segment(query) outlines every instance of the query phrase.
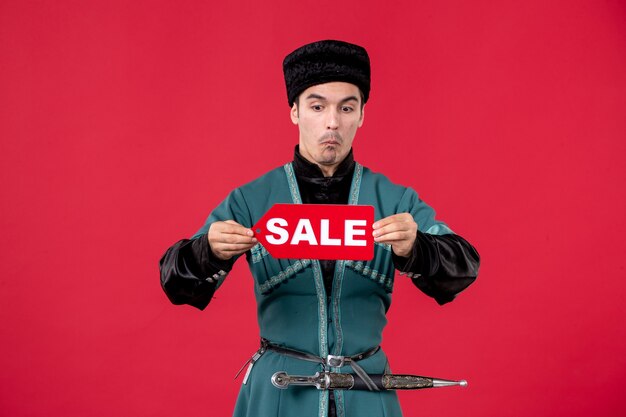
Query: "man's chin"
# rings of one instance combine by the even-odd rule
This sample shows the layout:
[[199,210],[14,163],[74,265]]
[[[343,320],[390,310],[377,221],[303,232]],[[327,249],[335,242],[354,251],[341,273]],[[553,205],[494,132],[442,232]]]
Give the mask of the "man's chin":
[[340,161],[339,153],[334,150],[325,150],[321,155],[319,163],[325,165],[331,165],[335,164]]

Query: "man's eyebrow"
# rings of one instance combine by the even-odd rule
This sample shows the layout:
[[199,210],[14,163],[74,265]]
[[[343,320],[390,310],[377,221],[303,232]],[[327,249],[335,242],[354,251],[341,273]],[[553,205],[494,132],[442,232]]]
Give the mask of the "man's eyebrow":
[[310,93],[306,98],[306,100],[313,99],[324,100],[325,102],[326,98],[320,95],[314,93]]
[[[304,99],[306,100],[315,99],[325,101],[327,100],[326,97],[319,95],[320,94],[311,93]],[[349,101],[357,101],[358,103],[358,98],[355,96],[348,96],[340,101],[340,103],[345,103]]]
[[358,103],[358,98],[355,96],[350,96],[345,98],[340,102],[343,103],[350,101],[357,101]]

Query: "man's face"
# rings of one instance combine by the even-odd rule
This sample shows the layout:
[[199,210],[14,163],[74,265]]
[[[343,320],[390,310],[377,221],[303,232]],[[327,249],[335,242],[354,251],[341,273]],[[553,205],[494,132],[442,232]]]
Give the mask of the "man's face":
[[311,162],[318,164],[325,175],[332,175],[337,167],[349,153],[356,132],[363,122],[363,111],[361,103],[361,93],[357,86],[343,82],[331,82],[310,87],[302,92],[291,110],[291,118],[294,124],[298,125],[300,135],[299,140],[299,149],[302,156]]

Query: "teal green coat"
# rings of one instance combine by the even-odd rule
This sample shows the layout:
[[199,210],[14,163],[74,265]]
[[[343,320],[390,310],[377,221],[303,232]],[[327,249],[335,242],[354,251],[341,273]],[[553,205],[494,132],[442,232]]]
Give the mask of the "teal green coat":
[[[375,244],[375,257],[369,262],[337,261],[331,295],[327,298],[319,261],[304,259],[275,259],[259,244],[245,254],[254,279],[260,336],[280,345],[325,357],[329,354],[349,356],[363,352],[381,343],[383,330],[387,322],[386,313],[390,307],[394,278],[394,265],[389,245]],[[311,375],[322,369],[321,365],[292,358],[268,350],[254,365],[246,384],[242,384],[234,413],[236,417],[327,417],[328,392],[309,387],[293,387],[283,390],[274,387],[269,380],[275,372],[282,371],[295,375]],[[206,233],[213,222],[231,219],[250,228],[276,203],[302,203],[291,163],[287,164],[235,190],[212,212],[204,226],[196,235]],[[433,234],[453,233],[445,224],[434,219],[434,211],[419,199],[414,190],[391,183],[385,176],[373,172],[356,163],[348,204],[374,205],[376,220],[398,213],[407,212],[412,214],[420,230]],[[335,391],[338,417],[377,416],[401,416],[401,412],[396,393],[392,391],[377,392],[361,391]],[[380,374],[390,370],[384,351],[380,350],[374,355],[358,363],[369,373]],[[331,369],[336,372],[352,372],[351,366]]]

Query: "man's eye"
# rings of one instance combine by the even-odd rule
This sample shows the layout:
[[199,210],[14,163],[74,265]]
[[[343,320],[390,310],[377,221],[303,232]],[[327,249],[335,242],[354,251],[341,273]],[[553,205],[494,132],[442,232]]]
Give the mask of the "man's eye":
[[316,111],[320,111],[322,110],[322,106],[320,105],[314,105],[313,104],[312,109]]
[[348,113],[353,111],[353,108],[351,107],[345,106],[341,108],[342,112]]

